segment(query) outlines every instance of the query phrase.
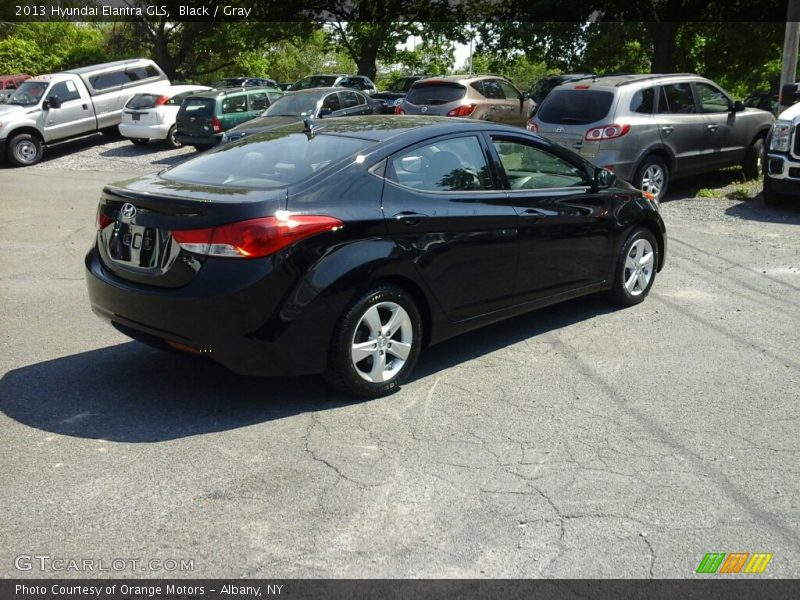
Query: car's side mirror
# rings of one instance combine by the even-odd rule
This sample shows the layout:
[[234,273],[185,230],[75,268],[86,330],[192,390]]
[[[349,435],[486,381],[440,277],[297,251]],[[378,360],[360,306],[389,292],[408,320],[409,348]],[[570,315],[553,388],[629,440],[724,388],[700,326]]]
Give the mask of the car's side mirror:
[[43,108],[47,109],[51,108],[53,109],[57,109],[61,107],[61,103],[58,97],[54,95],[47,98],[43,104]]
[[602,168],[596,168],[594,176],[594,185],[595,189],[609,189],[616,181],[616,175],[608,169]]
[[779,100],[781,106],[791,106],[800,100],[800,91],[798,91],[798,85],[794,83],[782,86]]
[[746,108],[742,101],[738,100],[733,103],[732,110],[732,112],[740,112],[744,110]]
[[529,92],[525,91],[527,92],[522,92],[522,101],[525,101],[531,98]]
[[327,107],[323,107],[322,109],[321,107],[318,113],[318,118],[322,118],[326,116],[328,116],[332,114],[332,109]]

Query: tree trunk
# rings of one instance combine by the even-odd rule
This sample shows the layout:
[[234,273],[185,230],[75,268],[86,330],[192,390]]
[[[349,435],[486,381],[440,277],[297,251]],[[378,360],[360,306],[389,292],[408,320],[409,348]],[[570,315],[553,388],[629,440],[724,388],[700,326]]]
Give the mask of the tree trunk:
[[361,45],[359,56],[356,62],[357,65],[358,75],[366,76],[374,81],[377,74],[377,63],[378,45],[371,41],[368,41]]
[[653,53],[651,63],[651,73],[672,73],[676,72],[676,53],[677,43],[676,36],[680,23],[673,21],[668,21],[664,22],[653,22],[649,23],[649,29],[653,46]]

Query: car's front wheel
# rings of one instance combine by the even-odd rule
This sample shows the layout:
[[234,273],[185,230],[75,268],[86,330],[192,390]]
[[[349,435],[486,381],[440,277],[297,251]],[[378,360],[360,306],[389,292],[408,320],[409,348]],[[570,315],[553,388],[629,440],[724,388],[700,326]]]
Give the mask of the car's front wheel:
[[407,378],[413,368],[419,354],[422,338],[422,327],[420,313],[413,299],[402,289],[392,286],[382,286],[369,291],[361,296],[345,311],[336,327],[333,335],[325,378],[332,387],[345,393],[372,398],[384,396],[394,392]]
[[761,175],[762,169],[762,163],[764,155],[764,137],[759,137],[751,144],[747,151],[742,167],[745,178],[751,180],[756,179]]
[[177,135],[176,126],[173,125],[169,130],[165,141],[169,147],[176,149],[182,147],[183,144],[176,139],[176,133]]
[[658,244],[652,232],[646,228],[640,227],[633,230],[623,246],[617,261],[613,287],[610,291],[610,298],[615,302],[624,306],[631,306],[642,302],[648,294],[654,282],[658,263]]
[[667,166],[663,160],[656,156],[652,155],[645,158],[636,173],[634,180],[634,186],[644,191],[653,195],[658,201],[662,200],[666,192],[669,181],[669,171]]

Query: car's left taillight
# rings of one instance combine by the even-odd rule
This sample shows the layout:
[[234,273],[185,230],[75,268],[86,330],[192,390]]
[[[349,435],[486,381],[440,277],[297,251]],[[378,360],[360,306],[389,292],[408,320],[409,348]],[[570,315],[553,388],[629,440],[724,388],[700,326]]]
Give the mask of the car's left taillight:
[[96,227],[99,232],[114,221],[102,212],[102,207],[98,206],[96,217]]
[[623,136],[629,132],[631,127],[629,124],[611,124],[589,129],[585,134],[585,141],[597,141],[613,139]]
[[466,117],[472,114],[476,107],[476,104],[472,103],[471,104],[463,105],[451,110],[447,114],[447,116],[454,117]]
[[321,215],[293,215],[280,211],[276,216],[256,218],[210,228],[190,230],[172,230],[172,238],[186,251],[207,256],[238,258],[259,258],[271,255],[284,248],[305,238],[327,231],[334,231],[344,226],[341,221],[333,217]]

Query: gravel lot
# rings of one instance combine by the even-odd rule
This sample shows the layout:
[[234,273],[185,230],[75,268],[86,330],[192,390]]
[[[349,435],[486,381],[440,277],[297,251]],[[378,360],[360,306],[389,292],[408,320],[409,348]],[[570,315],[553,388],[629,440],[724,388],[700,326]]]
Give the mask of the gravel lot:
[[[170,575],[214,577],[690,577],[706,552],[774,552],[764,577],[800,577],[800,234],[800,204],[772,210],[763,205],[756,185],[743,184],[736,169],[676,184],[662,210],[671,236],[667,263],[646,303],[618,311],[596,296],[566,303],[470,333],[425,351],[411,381],[392,397],[363,403],[331,393],[317,378],[243,379],[200,359],[160,353],[128,340],[92,315],[85,292],[82,258],[93,237],[96,202],[102,184],[162,167],[193,153],[94,137],[77,153],[49,150],[47,160],[33,169],[0,169],[4,192],[0,215],[0,439],[0,577],[54,577],[64,573],[14,570],[14,557],[34,553],[66,558],[194,559],[195,571]],[[128,570],[116,576],[159,577],[164,572]]]

